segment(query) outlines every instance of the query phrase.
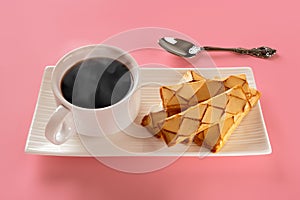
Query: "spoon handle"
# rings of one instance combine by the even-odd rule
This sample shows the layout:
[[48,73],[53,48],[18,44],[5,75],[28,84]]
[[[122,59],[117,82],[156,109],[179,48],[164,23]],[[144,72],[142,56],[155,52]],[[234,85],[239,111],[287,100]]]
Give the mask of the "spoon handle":
[[234,52],[240,54],[249,55],[261,58],[269,58],[273,56],[276,52],[276,50],[269,47],[261,46],[263,47],[254,48],[250,49],[240,48],[224,48],[218,47],[204,46],[203,49],[207,51],[227,51]]

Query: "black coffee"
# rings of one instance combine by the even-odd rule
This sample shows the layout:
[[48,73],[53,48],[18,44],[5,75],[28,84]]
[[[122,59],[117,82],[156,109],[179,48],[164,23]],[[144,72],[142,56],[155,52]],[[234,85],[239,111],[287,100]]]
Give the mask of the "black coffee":
[[122,99],[127,94],[131,87],[132,81],[132,77],[130,72],[128,68],[124,64],[119,61],[110,58],[104,57],[98,57],[94,58],[91,58],[78,62],[67,71],[64,76],[61,83],[61,87],[62,93],[65,99],[69,102],[77,106],[85,108],[101,108],[109,106],[116,103]]

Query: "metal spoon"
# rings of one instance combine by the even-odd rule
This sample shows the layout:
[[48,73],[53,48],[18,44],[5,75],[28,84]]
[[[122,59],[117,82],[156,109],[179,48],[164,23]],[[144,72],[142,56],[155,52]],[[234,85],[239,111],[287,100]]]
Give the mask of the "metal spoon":
[[196,55],[200,52],[205,50],[206,51],[225,51],[236,52],[234,53],[249,55],[261,58],[269,58],[276,54],[276,50],[265,46],[250,49],[240,48],[225,48],[206,46],[201,47],[197,46],[190,42],[184,40],[171,37],[164,37],[158,40],[159,45],[167,51],[178,56],[190,58],[188,57],[192,57]]

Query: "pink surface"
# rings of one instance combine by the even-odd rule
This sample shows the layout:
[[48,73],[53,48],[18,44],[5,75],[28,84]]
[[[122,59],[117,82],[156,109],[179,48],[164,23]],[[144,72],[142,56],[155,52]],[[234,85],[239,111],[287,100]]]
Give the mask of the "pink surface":
[[[67,1],[49,0],[39,1],[35,0],[19,1],[2,1],[0,9],[0,30],[1,57],[0,72],[1,110],[0,114],[2,137],[0,141],[2,163],[0,167],[0,199],[146,199],[298,199],[300,178],[299,167],[300,160],[298,145],[300,138],[298,124],[299,103],[298,94],[299,51],[297,49],[300,43],[300,25],[299,4],[297,0],[277,1],[240,1],[236,0],[215,2],[211,1],[136,1],[115,1],[79,0]],[[212,53],[212,57],[218,66],[251,66],[255,74],[257,85],[263,94],[261,102],[273,150],[272,155],[262,156],[206,158],[201,160],[197,158],[182,158],[167,168],[151,173],[136,175],[119,172],[106,167],[93,158],[80,158],[50,157],[24,154],[24,147],[35,106],[44,67],[55,63],[66,52],[81,45],[101,42],[110,36],[126,30],[147,26],[157,26],[177,30],[186,34],[206,45],[256,47],[263,44],[278,49],[278,56],[273,59],[265,60],[225,53]],[[141,62],[152,61],[151,53],[136,58]],[[171,59],[177,59],[165,53]]]

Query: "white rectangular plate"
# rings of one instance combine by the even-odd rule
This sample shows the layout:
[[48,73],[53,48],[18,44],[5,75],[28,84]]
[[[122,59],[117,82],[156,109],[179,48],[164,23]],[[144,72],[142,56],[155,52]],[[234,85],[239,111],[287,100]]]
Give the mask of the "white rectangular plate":
[[[196,145],[192,145],[187,149],[182,143],[173,147],[165,147],[162,141],[154,137],[145,139],[134,138],[124,133],[119,133],[119,137],[114,137],[115,144],[120,145],[119,149],[111,148],[105,144],[104,139],[96,139],[91,138],[91,145],[95,145],[98,152],[100,147],[101,152],[97,153],[90,148],[86,146],[86,138],[82,141],[83,138],[76,135],[72,138],[62,145],[54,145],[47,140],[44,135],[44,130],[50,116],[55,109],[56,105],[50,83],[52,71],[54,67],[46,67],[44,74],[32,122],[26,143],[25,152],[33,154],[64,156],[156,156],[199,156],[199,147]],[[202,69],[176,68],[141,68],[141,84],[150,83],[155,84],[147,84],[141,89],[142,101],[140,112],[136,120],[137,125],[141,121],[142,117],[148,112],[151,106],[156,105],[160,103],[159,90],[159,84],[169,85],[177,83],[181,78],[182,74],[189,70],[196,70],[207,78],[224,77],[234,74],[246,74],[250,86],[256,88],[254,77],[251,68],[245,67],[236,67],[234,68],[206,68]],[[272,151],[259,102],[242,121],[242,122],[234,132],[224,147],[217,153],[207,155],[210,156],[234,156],[257,155],[270,154]],[[126,150],[120,151],[124,146]],[[157,147],[164,147],[158,150]]]

